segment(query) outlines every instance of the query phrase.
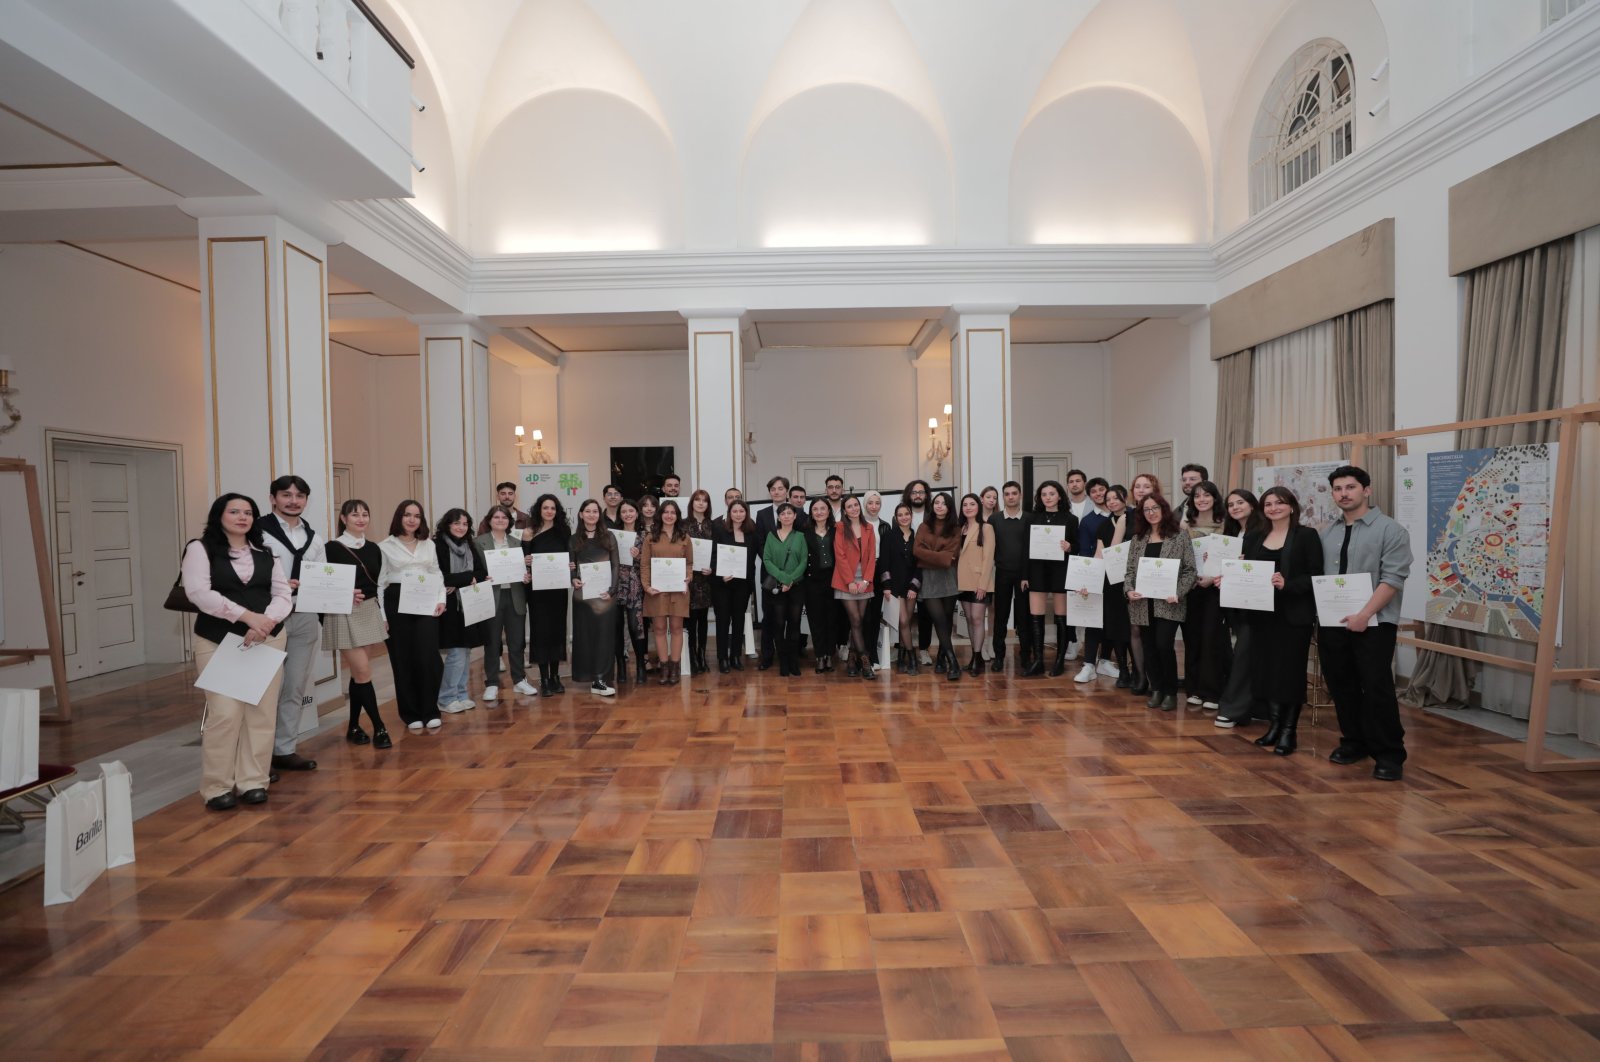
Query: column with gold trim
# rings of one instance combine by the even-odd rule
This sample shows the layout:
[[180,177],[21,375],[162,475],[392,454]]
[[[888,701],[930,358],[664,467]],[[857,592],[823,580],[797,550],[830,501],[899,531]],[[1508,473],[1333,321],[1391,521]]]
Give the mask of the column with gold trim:
[[998,485],[1010,477],[1012,459],[1010,318],[1017,305],[953,305],[945,320],[951,336],[952,460],[954,481],[963,493],[976,493],[989,484]]
[[743,395],[744,373],[741,337],[742,309],[723,310],[681,311],[687,322],[691,445],[686,461],[680,456],[677,470],[684,480],[685,495],[694,489],[706,489],[712,496],[713,512],[720,512],[724,491],[731,486],[745,488]]

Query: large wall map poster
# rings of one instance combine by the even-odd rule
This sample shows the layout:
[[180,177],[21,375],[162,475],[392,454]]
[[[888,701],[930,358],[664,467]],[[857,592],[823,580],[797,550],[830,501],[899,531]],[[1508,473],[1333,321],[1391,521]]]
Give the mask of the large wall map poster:
[[1300,523],[1320,531],[1343,517],[1333,502],[1328,476],[1347,462],[1330,461],[1290,465],[1259,467],[1254,470],[1255,493],[1259,496],[1270,486],[1284,486],[1293,491],[1301,506]]
[[1553,444],[1527,445],[1429,453],[1427,468],[1427,621],[1523,640],[1537,640],[1542,619],[1553,476],[1557,446]]

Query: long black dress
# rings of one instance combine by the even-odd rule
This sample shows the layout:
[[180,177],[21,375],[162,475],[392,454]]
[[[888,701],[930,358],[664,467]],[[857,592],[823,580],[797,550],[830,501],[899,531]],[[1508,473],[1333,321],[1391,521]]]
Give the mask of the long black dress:
[[[575,564],[610,563],[612,590],[605,599],[585,598],[581,591],[575,592],[572,607],[572,678],[579,682],[592,682],[599,679],[611,686],[614,682],[613,668],[616,662],[616,640],[619,629],[616,619],[620,606],[617,595],[620,566],[616,541],[608,529],[601,527],[593,540],[579,532],[572,537],[572,559]],[[576,579],[582,570],[573,572]]]
[[[567,659],[567,644],[569,590],[535,590],[527,590],[530,627],[528,658],[532,664],[557,664]],[[571,530],[563,523],[558,522],[555,526],[545,529],[523,544],[523,553],[570,553]]]

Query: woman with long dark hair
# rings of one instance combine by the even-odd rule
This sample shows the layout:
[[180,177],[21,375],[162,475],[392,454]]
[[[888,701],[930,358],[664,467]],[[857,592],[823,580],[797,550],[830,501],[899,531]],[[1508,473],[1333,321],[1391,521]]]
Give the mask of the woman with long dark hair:
[[[709,672],[706,658],[709,613],[712,603],[711,587],[712,564],[696,569],[690,585],[690,611],[685,632],[692,676]],[[685,534],[690,538],[711,542],[714,530],[711,512],[711,496],[703,489],[696,489],[690,496],[687,504],[688,510],[683,523]]]
[[1251,627],[1250,663],[1253,695],[1269,703],[1271,726],[1254,744],[1272,747],[1277,755],[1290,755],[1296,750],[1298,721],[1306,698],[1306,680],[1310,641],[1317,620],[1311,578],[1324,573],[1324,558],[1320,537],[1314,529],[1300,524],[1300,504],[1291,489],[1274,485],[1261,494],[1261,509],[1267,523],[1265,530],[1245,535],[1242,559],[1273,563],[1274,611],[1249,611],[1244,619]]
[[[1231,644],[1220,607],[1220,593],[1213,578],[1201,574],[1186,601],[1186,617],[1182,628],[1185,648],[1184,683],[1188,703],[1201,706],[1204,711],[1216,711],[1232,660]],[[1225,518],[1223,494],[1214,483],[1204,480],[1192,487],[1186,510],[1184,528],[1193,540],[1224,533]]]
[[861,676],[870,680],[876,675],[864,625],[868,607],[876,595],[874,590],[878,547],[875,529],[864,517],[861,499],[851,494],[841,504],[842,518],[834,532],[834,565],[832,583],[834,598],[841,603],[845,613],[850,656],[847,673],[851,677]]
[[[1102,627],[1087,629],[1084,664],[1073,681],[1080,683],[1092,682],[1098,675],[1115,678],[1117,688],[1131,688],[1134,679],[1133,668],[1127,658],[1130,629],[1127,600],[1120,583],[1111,583],[1108,574],[1102,585]],[[1104,504],[1108,514],[1095,528],[1096,538],[1095,557],[1103,559],[1106,551],[1132,537],[1132,521],[1127,505],[1127,489],[1120,485],[1112,485],[1105,491]]]
[[[574,567],[573,592],[572,674],[575,682],[590,682],[590,693],[604,697],[615,696],[612,672],[616,658],[614,610],[618,607],[615,591],[621,566],[615,537],[605,525],[601,505],[592,497],[581,504],[578,511],[578,525],[571,539],[571,556]],[[607,565],[610,590],[597,594],[586,594],[582,566],[586,564]]]
[[[1177,516],[1165,498],[1153,492],[1146,497],[1135,512],[1134,537],[1129,551],[1125,582],[1131,624],[1139,629],[1144,642],[1144,654],[1151,692],[1147,707],[1167,711],[1175,710],[1178,680],[1175,646],[1176,634],[1185,614],[1185,599],[1197,579],[1190,537],[1183,533]],[[1175,561],[1179,564],[1177,593],[1164,598],[1150,598],[1138,588],[1139,561],[1147,558]]]
[[[483,699],[487,705],[498,701],[501,657],[504,646],[515,693],[525,696],[534,696],[534,688],[526,682],[525,661],[525,632],[527,621],[526,570],[521,581],[494,586],[496,613],[485,622],[484,675]],[[491,551],[509,549],[521,554],[521,543],[516,530],[517,514],[507,505],[492,506],[481,523],[477,544],[486,557]]]
[[653,585],[652,562],[659,559],[678,559],[684,562],[687,586],[692,586],[695,579],[692,545],[682,525],[681,511],[676,501],[669,498],[661,502],[654,531],[646,538],[641,563],[641,574],[646,596],[644,601],[645,613],[652,623],[661,670],[660,685],[678,685],[681,678],[681,658],[683,647],[683,624],[690,612],[689,591],[663,591]]
[[760,567],[756,544],[757,528],[743,499],[735,497],[729,502],[726,515],[715,531],[714,546],[736,546],[745,549],[743,565],[725,566],[720,556],[714,557],[714,571],[710,581],[716,617],[716,641],[720,673],[727,674],[731,670],[744,671],[743,652],[744,621],[751,597],[755,576]]
[[919,674],[918,650],[914,637],[916,626],[913,614],[921,583],[921,574],[915,556],[914,546],[913,511],[907,503],[900,503],[893,509],[894,522],[880,542],[878,564],[878,584],[886,606],[891,599],[898,599],[898,670],[909,677]]
[[957,567],[958,598],[966,616],[968,633],[972,651],[968,671],[974,677],[982,676],[984,665],[983,655],[985,620],[995,581],[994,535],[983,514],[983,504],[979,496],[970,493],[963,496],[959,504],[959,529],[961,542]]
[[935,665],[937,670],[943,670],[950,682],[961,678],[961,669],[954,650],[952,634],[953,604],[959,590],[956,568],[961,538],[959,521],[950,494],[940,492],[930,501],[928,514],[917,531],[914,542],[914,554],[922,575],[919,607],[927,610],[940,645],[940,653]]
[[[1226,729],[1249,723],[1255,718],[1265,718],[1269,713],[1268,707],[1254,696],[1251,657],[1252,630],[1243,610],[1224,609],[1224,617],[1233,635],[1232,662],[1219,702],[1219,709],[1213,725]],[[1240,487],[1229,492],[1225,500],[1226,517],[1222,534],[1239,537],[1266,532],[1266,522],[1260,511],[1260,502],[1252,491]]]
[[379,579],[388,626],[386,645],[394,680],[398,715],[409,731],[418,734],[439,729],[441,721],[437,700],[443,675],[439,652],[439,616],[443,613],[447,596],[442,586],[432,616],[401,613],[399,606],[402,581],[417,575],[442,575],[436,551],[428,541],[430,533],[421,502],[408,498],[398,505],[391,520],[388,537],[381,542],[382,564]]
[[452,714],[469,710],[476,706],[468,694],[470,651],[484,644],[486,632],[484,623],[465,624],[459,591],[488,580],[486,560],[471,536],[471,516],[463,509],[451,508],[441,519],[436,530],[435,548],[446,588],[447,602],[439,624],[439,643],[445,654],[438,703],[441,713]]
[[[338,516],[338,536],[327,544],[325,555],[327,562],[355,565],[357,601],[349,615],[327,614],[323,620],[322,649],[341,653],[348,678],[349,721],[345,740],[354,745],[373,744],[376,749],[392,748],[392,740],[382,720],[372,679],[370,648],[385,641],[386,629],[377,580],[382,568],[382,553],[377,543],[366,538],[371,519],[369,506],[361,499],[348,499],[341,505]],[[359,723],[363,710],[375,729],[370,739]]]
[[[535,589],[527,591],[530,622],[529,659],[538,666],[541,677],[541,696],[557,695],[565,692],[559,673],[561,663],[566,660],[568,631],[569,589]],[[566,512],[559,499],[554,494],[544,494],[537,499],[530,512],[530,524],[522,547],[525,554],[560,554],[566,558],[571,552],[571,530]],[[526,562],[531,566],[531,555]]]
[[1068,556],[1072,551],[1077,539],[1078,521],[1071,511],[1064,488],[1056,480],[1046,480],[1037,487],[1032,511],[1029,516],[1030,532],[1033,526],[1059,526],[1064,529],[1059,560],[1030,559],[1028,581],[1030,618],[1036,655],[1023,672],[1026,677],[1044,674],[1044,637],[1046,617],[1053,612],[1056,632],[1056,654],[1048,674],[1058,676],[1064,672],[1067,652],[1071,637],[1066,622],[1065,582]]
[[802,532],[807,542],[808,560],[804,583],[805,614],[815,656],[815,673],[831,672],[834,668],[832,655],[835,647],[832,585],[835,566],[834,535],[835,522],[830,504],[824,496],[811,500],[808,513],[809,518]]
[[765,537],[762,553],[772,608],[765,622],[774,624],[774,642],[780,665],[780,676],[799,677],[800,619],[804,595],[803,581],[809,559],[809,546],[805,535],[796,529],[797,510],[791,503],[784,502],[775,506],[776,529]]
[[[646,681],[647,639],[647,628],[643,613],[644,592],[640,571],[640,560],[643,550],[642,531],[637,506],[631,501],[624,500],[619,503],[618,514],[619,530],[640,536],[628,550],[619,550],[619,568],[616,595],[622,611],[623,634],[632,648],[635,667],[635,683],[642,684]],[[626,661],[622,658],[622,645],[619,641],[617,648],[619,667],[619,680],[627,675]]]
[[[221,643],[231,634],[240,636],[246,649],[263,643],[281,651],[286,643],[283,622],[293,609],[291,590],[281,565],[263,543],[257,506],[253,499],[237,493],[225,493],[212,503],[202,535],[185,548],[181,569],[185,595],[198,611],[193,627],[197,672],[203,672]],[[240,804],[266,803],[278,697],[284,671],[280,667],[260,700],[251,704],[207,690],[201,728],[201,794],[209,810],[229,810]]]

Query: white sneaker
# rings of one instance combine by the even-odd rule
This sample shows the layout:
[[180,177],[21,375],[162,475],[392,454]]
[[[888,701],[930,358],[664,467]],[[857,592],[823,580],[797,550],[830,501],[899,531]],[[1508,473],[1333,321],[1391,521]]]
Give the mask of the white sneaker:
[[1067,648],[1065,659],[1077,659],[1079,652],[1079,645],[1075,642],[1069,642]]
[[463,712],[471,710],[476,707],[476,703],[470,699],[464,699],[454,702],[457,706],[457,710]]
[[456,700],[440,706],[440,712],[448,714],[458,714],[469,710],[475,707],[475,703],[470,700]]
[[615,695],[615,691],[612,687],[608,686],[602,681],[597,679],[590,687],[590,692],[598,696],[605,697],[611,697]]
[[423,729],[423,722],[418,721],[407,724],[407,731],[414,733],[420,733]]
[[442,720],[438,718],[427,720],[426,727],[429,731],[441,729],[442,724]]
[[513,688],[515,693],[525,696],[536,696],[537,692],[533,686],[525,679],[516,684]]
[[1210,701],[1206,701],[1201,705],[1204,712],[1214,712],[1218,710],[1219,706],[1218,702]]
[[1200,697],[1191,695],[1187,697],[1187,703],[1193,705],[1199,705],[1203,703]]
[[1087,683],[1093,681],[1096,676],[1096,667],[1092,664],[1086,663],[1080,670],[1075,677],[1074,681],[1077,683]]
[[1120,669],[1110,659],[1099,661],[1097,667],[1097,671],[1100,675],[1114,679],[1120,677]]
[[498,686],[492,685],[485,687],[483,693],[483,700],[487,703],[495,702],[498,698],[499,694]]
[[932,659],[928,650],[920,650],[920,661],[921,665],[931,667],[932,665]]

